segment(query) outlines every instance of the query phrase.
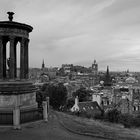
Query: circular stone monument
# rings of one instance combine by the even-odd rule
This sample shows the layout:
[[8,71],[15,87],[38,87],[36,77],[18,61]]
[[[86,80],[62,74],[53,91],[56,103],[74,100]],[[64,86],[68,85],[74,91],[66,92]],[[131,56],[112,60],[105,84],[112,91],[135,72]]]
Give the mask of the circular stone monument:
[[[0,21],[0,124],[6,124],[11,125],[13,124],[16,129],[20,128],[20,123],[22,123],[32,121],[38,119],[38,115],[36,99],[36,88],[28,78],[29,72],[28,60],[29,56],[28,55],[29,33],[32,32],[33,28],[29,25],[21,23],[15,22],[13,21],[13,17],[14,13],[12,12],[6,12],[9,16],[9,21]],[[20,47],[20,59],[19,78],[17,75],[17,47]],[[8,48],[7,44],[9,43],[9,58],[7,58],[7,52]],[[20,43],[20,46],[16,45]]]

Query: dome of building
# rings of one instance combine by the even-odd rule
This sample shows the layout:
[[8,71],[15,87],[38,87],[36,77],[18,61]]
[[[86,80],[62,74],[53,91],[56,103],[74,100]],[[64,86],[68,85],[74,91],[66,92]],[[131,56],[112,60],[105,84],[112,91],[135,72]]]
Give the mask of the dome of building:
[[127,83],[136,83],[138,81],[133,77],[129,77],[124,81]]

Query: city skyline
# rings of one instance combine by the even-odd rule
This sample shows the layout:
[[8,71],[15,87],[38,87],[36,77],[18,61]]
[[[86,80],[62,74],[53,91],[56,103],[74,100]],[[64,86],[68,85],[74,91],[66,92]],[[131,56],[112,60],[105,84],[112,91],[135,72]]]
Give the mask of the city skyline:
[[99,70],[106,70],[106,66],[109,64],[110,70],[121,70],[123,71],[128,69],[131,71],[140,71],[140,42],[139,38],[140,36],[140,1],[136,0],[101,0],[103,1],[95,0],[58,0],[44,0],[40,1],[36,0],[32,1],[23,0],[19,1],[17,0],[13,0],[11,3],[10,0],[0,1],[1,12],[0,16],[0,20],[8,20],[6,13],[7,11],[11,11],[15,12],[14,21],[26,23],[34,27],[33,31],[30,35],[30,44],[29,48],[30,56],[29,60],[30,64],[30,67],[41,67],[42,62],[44,58],[45,66],[61,66],[61,64],[71,63],[75,65],[81,65],[89,67],[93,62],[95,58],[99,66]]

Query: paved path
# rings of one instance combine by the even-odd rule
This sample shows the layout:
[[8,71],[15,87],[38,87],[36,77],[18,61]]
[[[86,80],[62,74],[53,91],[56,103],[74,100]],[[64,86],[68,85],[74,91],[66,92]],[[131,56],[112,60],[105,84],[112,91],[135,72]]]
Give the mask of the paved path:
[[55,114],[51,113],[49,117],[49,122],[45,123],[42,122],[38,123],[31,124],[26,126],[22,127],[22,130],[13,130],[5,128],[0,128],[0,140],[102,140],[100,139],[89,137],[84,136],[75,134],[72,133],[63,128],[58,122],[57,118]]

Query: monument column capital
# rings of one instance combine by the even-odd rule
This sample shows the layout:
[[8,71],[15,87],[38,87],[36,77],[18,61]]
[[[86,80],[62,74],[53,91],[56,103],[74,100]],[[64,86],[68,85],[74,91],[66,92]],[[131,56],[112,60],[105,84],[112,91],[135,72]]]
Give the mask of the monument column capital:
[[26,38],[27,43],[29,43],[30,39]]
[[13,36],[9,36],[9,41],[15,41],[15,38],[17,37]]
[[22,37],[20,41],[22,47],[26,47],[28,45],[25,45],[29,43],[29,39],[27,38]]
[[22,37],[21,39],[21,43],[25,42],[25,39],[27,38]]

